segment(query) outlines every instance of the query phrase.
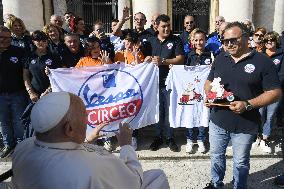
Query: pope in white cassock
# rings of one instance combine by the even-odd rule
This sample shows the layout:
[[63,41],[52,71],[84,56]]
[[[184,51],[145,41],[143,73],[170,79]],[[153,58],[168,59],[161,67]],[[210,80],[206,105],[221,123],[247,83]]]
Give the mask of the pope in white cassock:
[[132,131],[127,124],[121,124],[119,133],[117,134],[118,142],[121,147],[119,158],[111,154],[100,147],[92,145],[83,144],[84,141],[92,142],[98,138],[100,129],[105,125],[100,125],[91,134],[86,137],[86,110],[84,104],[80,98],[73,94],[65,92],[58,92],[56,93],[51,93],[41,98],[34,106],[31,113],[31,123],[36,133],[35,137],[27,139],[18,145],[12,157],[12,166],[13,174],[12,181],[14,188],[25,189],[60,189],[64,188],[73,189],[168,189],[169,185],[166,176],[162,170],[151,170],[143,172],[141,165],[138,160],[135,152],[131,146],[131,135]]

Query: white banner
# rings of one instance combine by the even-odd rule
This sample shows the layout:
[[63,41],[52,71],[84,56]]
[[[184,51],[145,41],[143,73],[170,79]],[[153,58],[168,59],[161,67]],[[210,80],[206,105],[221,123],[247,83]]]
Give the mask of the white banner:
[[183,127],[190,128],[203,126],[204,127],[208,127],[209,117],[209,109],[204,104],[204,84],[210,71],[210,66],[205,65],[199,66],[192,66],[174,65],[170,70],[166,81],[167,89],[171,91],[170,96],[169,117],[170,127],[176,128],[179,127]]
[[50,79],[51,87],[54,92],[65,91],[78,95],[83,101],[85,103],[88,115],[88,125],[87,132],[88,132],[97,125],[102,122],[110,122],[110,124],[104,128],[103,132],[114,132],[118,130],[118,122],[126,122],[130,124],[131,128],[136,129],[158,122],[159,116],[158,75],[158,67],[153,64],[148,64],[144,63],[135,66],[131,66],[123,64],[118,64],[104,65],[95,67],[73,68],[63,68],[51,70]]

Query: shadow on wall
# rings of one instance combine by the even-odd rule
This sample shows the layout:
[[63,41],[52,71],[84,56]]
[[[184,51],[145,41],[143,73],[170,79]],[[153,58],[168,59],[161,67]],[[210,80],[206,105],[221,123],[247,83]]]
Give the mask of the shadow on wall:
[[274,18],[275,6],[276,0],[268,0],[270,1],[264,0],[254,0],[253,5],[254,8],[253,13],[253,22],[256,28],[257,27],[262,26],[266,28],[269,32],[270,31],[273,29]]

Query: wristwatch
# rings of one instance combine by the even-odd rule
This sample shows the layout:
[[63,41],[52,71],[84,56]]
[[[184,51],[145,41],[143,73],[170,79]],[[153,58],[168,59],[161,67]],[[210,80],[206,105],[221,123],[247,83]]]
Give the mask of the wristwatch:
[[164,58],[163,57],[161,63],[164,64],[166,63],[166,59]]
[[249,111],[253,109],[253,107],[248,101],[247,99],[245,102],[246,103],[245,107],[246,111]]

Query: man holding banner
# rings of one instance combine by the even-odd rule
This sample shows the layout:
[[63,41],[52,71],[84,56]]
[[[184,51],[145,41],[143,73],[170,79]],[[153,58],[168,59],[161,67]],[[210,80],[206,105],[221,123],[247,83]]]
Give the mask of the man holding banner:
[[172,151],[176,152],[178,151],[178,147],[175,142],[173,136],[173,128],[170,128],[169,123],[169,115],[168,117],[169,109],[169,95],[165,85],[166,78],[168,74],[169,70],[169,65],[179,64],[183,64],[184,60],[183,51],[183,46],[180,38],[175,36],[171,34],[170,19],[168,15],[162,14],[157,17],[156,21],[158,34],[157,37],[152,37],[147,40],[151,45],[151,56],[146,57],[145,61],[155,63],[159,68],[159,112],[159,123],[155,125],[156,132],[156,136],[153,142],[150,146],[150,150],[155,151],[159,149],[163,143],[162,134],[162,129],[163,129],[167,138],[166,142]]

